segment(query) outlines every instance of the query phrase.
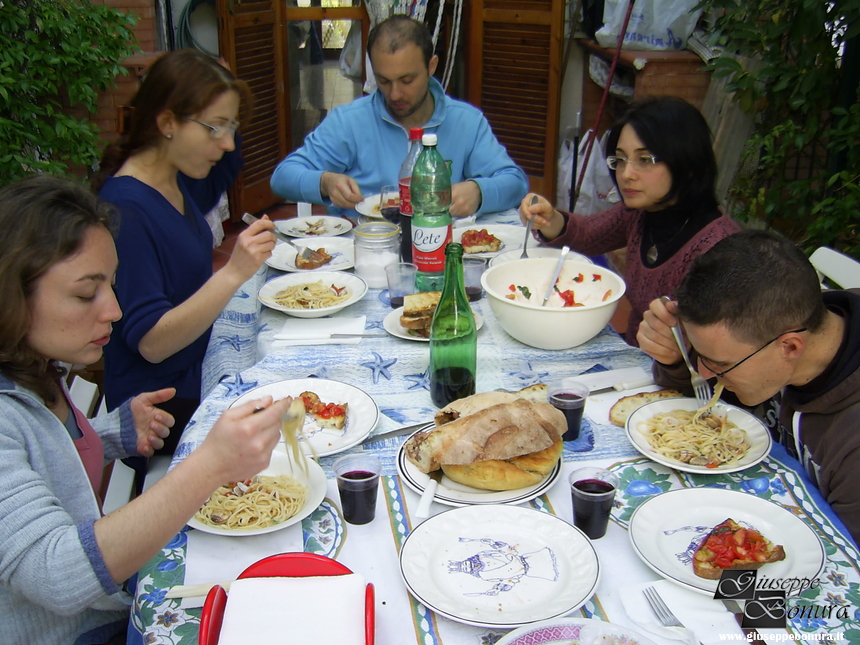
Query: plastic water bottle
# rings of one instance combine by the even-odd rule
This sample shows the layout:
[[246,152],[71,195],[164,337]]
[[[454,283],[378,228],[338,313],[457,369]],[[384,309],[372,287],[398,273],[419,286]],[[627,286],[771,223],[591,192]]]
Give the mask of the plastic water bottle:
[[441,408],[456,400],[475,394],[476,385],[477,332],[474,317],[465,292],[462,261],[464,250],[462,244],[452,243],[445,247],[446,263],[444,271],[444,283],[440,300],[433,317],[430,329],[430,367],[429,372],[430,392],[433,403]]
[[449,211],[451,200],[451,176],[445,161],[436,148],[437,138],[435,134],[424,134],[422,140],[423,148],[417,159],[412,176],[410,189],[413,212],[412,221],[412,247],[413,261],[418,267],[416,278],[416,286],[419,291],[437,291],[441,289],[445,266],[445,246],[452,240],[452,218]]
[[412,247],[411,220],[413,213],[410,188],[412,175],[418,156],[423,149],[422,141],[423,133],[423,128],[411,128],[409,134],[409,146],[408,153],[401,166],[398,178],[400,202],[400,210],[399,223],[402,231],[400,254],[403,262],[412,262]]

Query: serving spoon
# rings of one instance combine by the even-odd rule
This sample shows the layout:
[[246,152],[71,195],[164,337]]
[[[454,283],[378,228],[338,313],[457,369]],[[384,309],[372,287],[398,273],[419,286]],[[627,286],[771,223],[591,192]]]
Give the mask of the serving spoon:
[[545,306],[549,298],[552,294],[554,287],[563,267],[566,257],[571,248],[565,245],[562,248],[560,256],[552,277],[548,288],[542,301],[541,306]]

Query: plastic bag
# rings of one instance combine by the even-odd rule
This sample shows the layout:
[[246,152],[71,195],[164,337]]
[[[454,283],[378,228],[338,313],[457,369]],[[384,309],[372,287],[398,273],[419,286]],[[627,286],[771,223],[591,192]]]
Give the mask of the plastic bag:
[[340,71],[342,75],[348,78],[360,78],[362,74],[362,63],[361,34],[360,23],[353,22],[347,35],[346,41],[340,55],[339,62]]
[[[634,50],[680,50],[684,48],[698,21],[702,9],[693,11],[700,0],[636,0],[630,18],[624,38],[624,48]],[[615,48],[622,28],[629,4],[629,0],[605,0],[604,11],[604,24],[595,34],[597,41],[602,47]]]
[[[578,199],[574,208],[574,212],[581,215],[591,215],[607,209],[620,201],[617,189],[611,176],[611,172],[606,164],[605,146],[609,131],[607,130],[601,140],[595,142],[589,157]],[[589,130],[583,137],[579,147],[577,167],[581,170],[585,161],[585,154],[593,131]]]
[[576,180],[572,178],[574,170],[574,162],[577,151],[573,141],[569,139],[565,139],[562,144],[559,156],[557,178],[555,208],[567,211],[570,206],[570,198],[572,182]]

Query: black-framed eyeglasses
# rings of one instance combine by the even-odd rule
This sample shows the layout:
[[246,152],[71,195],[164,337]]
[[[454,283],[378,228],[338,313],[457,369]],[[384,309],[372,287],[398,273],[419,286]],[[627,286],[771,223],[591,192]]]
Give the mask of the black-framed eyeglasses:
[[634,170],[643,172],[654,168],[659,161],[653,154],[643,154],[631,159],[623,157],[611,155],[606,157],[606,163],[609,168],[614,171],[623,166],[629,163]]
[[228,132],[234,137],[240,125],[239,121],[231,121],[228,125],[214,126],[190,117],[184,117],[188,120],[196,123],[210,130],[210,136],[212,139],[221,140]]
[[736,363],[731,367],[721,372],[718,372],[709,365],[707,360],[700,356],[699,361],[710,371],[717,377],[722,377],[733,370],[783,336],[792,333],[799,333],[807,331],[807,327],[783,332],[776,337],[769,341],[753,352],[741,360]]

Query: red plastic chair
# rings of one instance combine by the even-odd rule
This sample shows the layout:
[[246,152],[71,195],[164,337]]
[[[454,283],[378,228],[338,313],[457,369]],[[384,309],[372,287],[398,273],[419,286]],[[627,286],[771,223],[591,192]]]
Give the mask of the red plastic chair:
[[[336,561],[321,555],[306,553],[282,553],[261,560],[251,565],[238,576],[239,579],[258,577],[301,577],[343,575],[353,573],[348,567]],[[202,611],[198,641],[199,645],[218,645],[225,607],[227,600],[227,593],[223,587],[216,585],[209,591]],[[369,582],[366,586],[365,605],[365,645],[375,645],[375,596],[373,584]]]

